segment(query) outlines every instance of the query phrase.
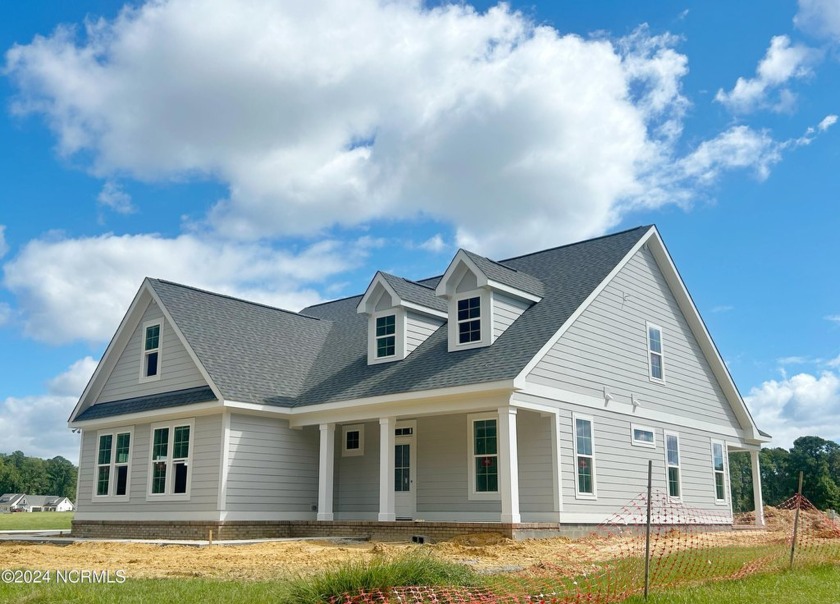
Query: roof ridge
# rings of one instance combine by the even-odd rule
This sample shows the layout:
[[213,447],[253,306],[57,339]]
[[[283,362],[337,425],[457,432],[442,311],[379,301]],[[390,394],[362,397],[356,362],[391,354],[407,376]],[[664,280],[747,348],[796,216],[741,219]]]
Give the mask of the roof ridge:
[[233,296],[232,295],[215,292],[197,287],[158,278],[147,277],[150,281],[154,281],[186,289],[213,296],[227,299],[284,313],[299,317],[321,321],[321,319],[285,309],[267,304]]
[[[504,261],[498,261],[491,258],[466,249],[462,248],[464,252],[472,255],[477,256],[489,262],[507,270],[515,272],[521,272],[526,275],[529,274],[512,267],[500,263]],[[550,249],[557,249],[555,248],[551,248],[548,250],[541,250],[537,252],[533,252],[530,254],[535,254],[540,253],[546,251],[550,251]]]
[[399,279],[413,285],[417,285],[419,287],[433,291],[434,291],[434,288],[420,283],[411,279],[408,279],[404,277],[383,271],[378,271],[385,275]]
[[[495,261],[488,259],[498,264],[535,255],[571,247],[617,236],[643,229],[648,229],[655,226],[655,224],[642,225],[623,230],[618,232],[606,234],[588,239],[561,245],[504,259],[505,260]],[[502,265],[509,269],[506,265]]]

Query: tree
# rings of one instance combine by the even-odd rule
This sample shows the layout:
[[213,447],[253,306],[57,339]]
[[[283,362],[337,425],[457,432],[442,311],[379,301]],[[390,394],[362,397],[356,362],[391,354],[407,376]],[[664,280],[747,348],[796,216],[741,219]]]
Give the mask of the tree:
[[49,494],[66,497],[75,500],[75,496],[77,476],[77,469],[71,462],[60,456],[58,456],[46,461],[46,469],[49,480],[48,488]]
[[733,513],[741,513],[752,510],[754,506],[753,493],[751,461],[749,452],[734,452],[729,455],[730,482],[731,486]]
[[837,464],[837,458],[840,453],[840,444],[815,436],[805,436],[796,439],[790,453],[788,465],[789,472],[797,481],[800,470],[804,475],[803,495],[807,498],[819,509],[840,509],[840,488],[836,481],[839,477],[831,472],[832,464]]

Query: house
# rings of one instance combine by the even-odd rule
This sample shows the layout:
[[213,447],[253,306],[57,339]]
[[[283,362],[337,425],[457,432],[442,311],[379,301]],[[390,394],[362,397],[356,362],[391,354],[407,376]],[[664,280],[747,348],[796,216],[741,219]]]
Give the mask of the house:
[[0,498],[0,513],[9,513],[13,510],[24,509],[26,505],[26,498],[25,494],[3,494]]
[[[655,226],[647,226],[498,262],[460,249],[440,276],[415,282],[378,271],[363,294],[290,312],[149,277],[143,282],[68,422],[82,432],[75,535],[92,536],[215,538],[359,534],[395,537],[421,533],[433,539],[468,530],[493,530],[510,535],[571,531],[600,523],[645,489],[649,459],[654,463],[653,484],[673,500],[731,518],[727,452],[751,451],[754,486],[760,485],[758,450],[770,438],[755,425]],[[755,487],[757,522],[762,523],[760,489]]]

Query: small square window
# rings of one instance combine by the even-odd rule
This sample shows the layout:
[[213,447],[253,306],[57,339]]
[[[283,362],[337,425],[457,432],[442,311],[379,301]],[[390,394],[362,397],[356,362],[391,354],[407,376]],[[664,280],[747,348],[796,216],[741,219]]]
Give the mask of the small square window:
[[360,456],[364,454],[364,426],[361,424],[353,425],[343,426],[342,433],[342,456]]

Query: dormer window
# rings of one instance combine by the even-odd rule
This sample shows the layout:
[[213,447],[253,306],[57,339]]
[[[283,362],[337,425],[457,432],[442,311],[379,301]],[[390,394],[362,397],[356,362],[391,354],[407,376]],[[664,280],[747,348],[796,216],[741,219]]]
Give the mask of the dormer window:
[[396,315],[392,314],[376,318],[376,358],[382,358],[391,357],[395,355],[396,351]]
[[479,296],[458,300],[458,334],[459,344],[464,344],[473,342],[477,342],[481,340],[481,298]]
[[142,338],[142,349],[140,381],[146,381],[156,380],[160,378],[161,347],[162,333],[162,322],[161,320],[147,322],[143,325]]

